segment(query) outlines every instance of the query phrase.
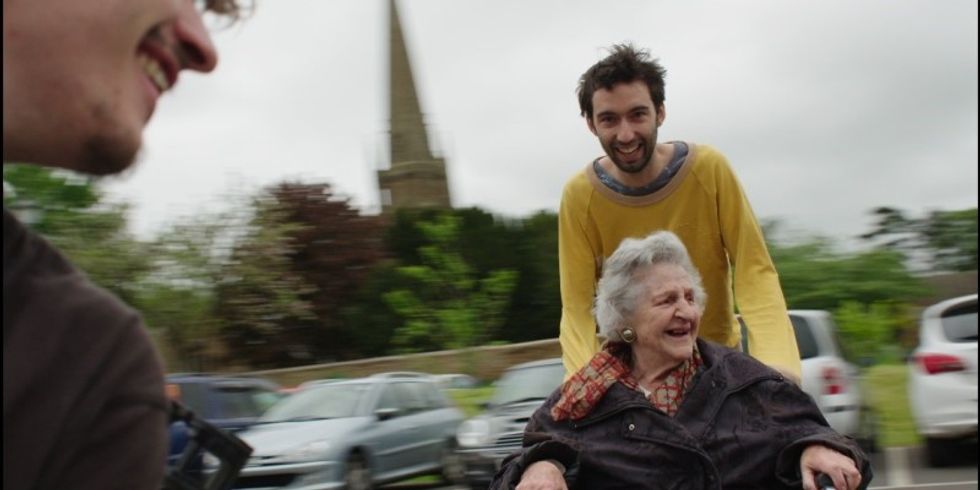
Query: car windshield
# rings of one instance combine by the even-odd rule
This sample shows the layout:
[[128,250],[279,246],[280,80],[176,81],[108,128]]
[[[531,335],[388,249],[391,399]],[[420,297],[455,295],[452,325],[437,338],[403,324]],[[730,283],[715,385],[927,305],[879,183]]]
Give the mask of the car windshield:
[[490,401],[491,405],[501,405],[521,401],[547,398],[562,382],[565,371],[561,363],[550,364],[514,369],[507,371],[498,382],[494,395]]
[[210,419],[230,419],[258,417],[282,397],[275,391],[263,387],[234,381],[213,383],[176,383],[180,386],[181,394],[180,401],[190,409]]
[[942,318],[942,326],[946,338],[953,342],[976,342],[978,338],[978,329],[977,302],[952,308],[944,312]]
[[360,401],[371,388],[371,384],[364,384],[339,383],[314,386],[294,394],[270,408],[258,422],[265,423],[351,417],[355,415]]

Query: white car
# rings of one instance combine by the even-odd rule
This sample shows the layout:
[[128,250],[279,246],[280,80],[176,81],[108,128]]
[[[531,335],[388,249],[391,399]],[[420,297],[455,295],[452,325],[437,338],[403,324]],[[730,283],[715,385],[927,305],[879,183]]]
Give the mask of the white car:
[[922,312],[919,336],[919,345],[910,356],[908,390],[910,405],[918,431],[925,439],[929,462],[935,466],[942,466],[957,459],[959,443],[965,440],[977,440],[978,398],[977,373],[978,295],[974,294],[946,300],[929,307]]

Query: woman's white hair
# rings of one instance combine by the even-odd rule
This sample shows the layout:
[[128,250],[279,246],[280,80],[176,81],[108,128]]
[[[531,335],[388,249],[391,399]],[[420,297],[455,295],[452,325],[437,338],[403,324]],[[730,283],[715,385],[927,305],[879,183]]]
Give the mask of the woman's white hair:
[[684,245],[676,235],[669,231],[657,231],[642,239],[630,238],[624,239],[614,253],[604,262],[602,275],[598,283],[594,309],[594,313],[600,334],[612,341],[622,341],[620,333],[627,327],[640,298],[647,290],[647,286],[641,283],[639,274],[646,271],[650,266],[661,264],[677,265],[687,272],[693,285],[695,301],[699,311],[703,312],[707,297],[702,286],[700,274],[693,264]]

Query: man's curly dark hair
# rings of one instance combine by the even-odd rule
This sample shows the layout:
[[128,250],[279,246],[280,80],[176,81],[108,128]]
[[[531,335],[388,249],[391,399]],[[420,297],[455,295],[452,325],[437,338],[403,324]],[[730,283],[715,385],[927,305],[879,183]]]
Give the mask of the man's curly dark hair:
[[651,59],[648,51],[636,48],[630,43],[613,45],[609,50],[609,55],[591,67],[580,77],[577,91],[581,115],[591,120],[593,116],[593,106],[592,99],[596,90],[602,89],[611,90],[614,85],[620,83],[628,83],[641,80],[647,84],[654,106],[658,110],[663,105],[665,98],[664,92],[666,71],[659,63],[657,59]]

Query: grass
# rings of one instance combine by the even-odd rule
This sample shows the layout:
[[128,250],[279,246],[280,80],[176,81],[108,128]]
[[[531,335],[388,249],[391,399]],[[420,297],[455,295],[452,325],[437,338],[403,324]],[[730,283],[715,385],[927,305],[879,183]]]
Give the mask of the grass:
[[921,439],[917,433],[909,406],[907,394],[907,385],[908,367],[903,364],[874,365],[866,370],[863,381],[866,391],[870,397],[869,403],[873,408],[878,417],[878,444],[883,447],[910,446],[921,444]]

